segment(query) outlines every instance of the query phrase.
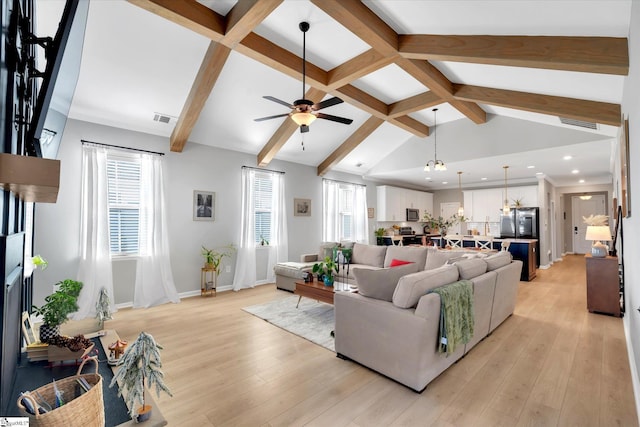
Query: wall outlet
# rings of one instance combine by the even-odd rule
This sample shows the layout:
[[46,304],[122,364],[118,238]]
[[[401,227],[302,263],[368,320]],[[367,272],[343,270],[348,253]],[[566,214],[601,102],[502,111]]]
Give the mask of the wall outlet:
[[231,271],[231,269],[229,265],[227,265],[225,271],[227,272],[225,273],[230,273]]

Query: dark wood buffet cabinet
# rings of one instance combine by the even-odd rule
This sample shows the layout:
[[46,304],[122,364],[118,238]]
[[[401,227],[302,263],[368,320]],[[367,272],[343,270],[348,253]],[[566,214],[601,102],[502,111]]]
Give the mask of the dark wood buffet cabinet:
[[589,312],[609,314],[614,316],[621,317],[620,298],[620,287],[618,258],[613,256],[608,256],[600,258],[592,257],[590,253],[585,255],[586,265],[587,297],[587,307]]

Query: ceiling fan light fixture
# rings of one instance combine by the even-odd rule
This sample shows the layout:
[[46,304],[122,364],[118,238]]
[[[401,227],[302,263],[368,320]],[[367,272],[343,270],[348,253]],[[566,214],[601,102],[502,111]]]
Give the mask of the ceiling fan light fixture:
[[311,113],[307,112],[298,112],[291,114],[291,117],[294,122],[299,126],[309,126],[317,117],[317,116]]

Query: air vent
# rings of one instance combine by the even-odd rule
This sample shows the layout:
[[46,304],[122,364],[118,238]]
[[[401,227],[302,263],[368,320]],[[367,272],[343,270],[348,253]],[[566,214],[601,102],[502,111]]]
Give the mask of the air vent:
[[574,119],[559,117],[561,123],[568,125],[586,128],[596,130],[598,129],[597,123],[588,122]]
[[175,117],[166,114],[160,113],[154,113],[154,117],[153,120],[158,122],[167,124],[172,122],[175,118]]

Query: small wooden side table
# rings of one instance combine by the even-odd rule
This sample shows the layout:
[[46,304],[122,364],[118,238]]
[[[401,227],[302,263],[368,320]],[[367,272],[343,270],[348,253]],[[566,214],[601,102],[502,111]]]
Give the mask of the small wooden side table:
[[212,268],[203,267],[201,270],[201,296],[205,296],[210,295],[216,296],[217,278],[217,273],[216,269]]

